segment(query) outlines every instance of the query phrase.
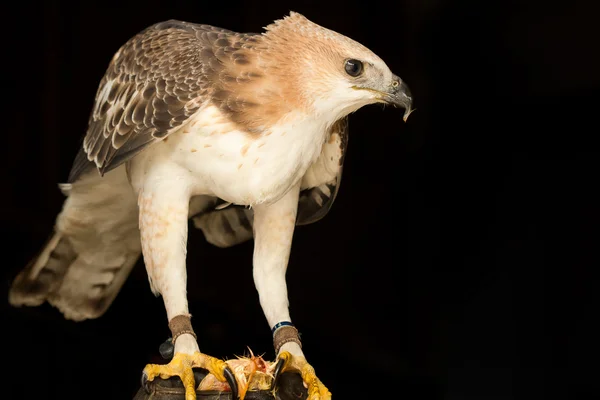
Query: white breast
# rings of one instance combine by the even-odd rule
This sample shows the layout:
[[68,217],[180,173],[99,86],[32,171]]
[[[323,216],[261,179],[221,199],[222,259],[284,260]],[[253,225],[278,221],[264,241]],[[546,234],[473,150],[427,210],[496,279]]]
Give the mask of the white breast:
[[218,109],[213,106],[208,106],[199,111],[188,124],[170,135],[163,141],[152,146],[133,160],[131,168],[132,182],[141,180],[156,168],[162,169],[160,176],[170,179],[179,179],[190,187],[190,195],[214,195],[234,204],[251,205],[275,201],[285,194],[305,174],[307,169],[319,156],[326,134],[326,123],[301,115],[289,116],[284,123],[273,127],[265,133],[255,136],[239,130],[222,115]]

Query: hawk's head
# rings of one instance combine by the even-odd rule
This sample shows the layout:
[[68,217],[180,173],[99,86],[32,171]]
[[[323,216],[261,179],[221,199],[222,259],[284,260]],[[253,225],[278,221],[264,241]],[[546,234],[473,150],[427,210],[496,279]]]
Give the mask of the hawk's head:
[[412,110],[412,98],[408,88],[399,77],[393,74],[382,59],[361,44],[345,36],[315,24],[300,14],[292,12],[290,15],[267,26],[264,34],[246,34],[237,38],[238,42],[222,41],[223,48],[215,52],[219,63],[211,64],[219,74],[219,86],[212,99],[218,101],[219,105],[230,112],[230,119],[245,127],[249,132],[260,132],[290,116],[294,117],[300,113],[319,118],[329,125],[365,105],[375,103],[388,103],[405,109],[405,121]]
[[331,114],[336,120],[366,105],[374,103],[388,103],[405,109],[404,120],[412,112],[412,97],[406,84],[397,76],[393,74],[383,60],[363,45],[345,36],[317,25],[300,14],[292,12],[289,16],[277,21],[266,27],[267,31],[264,35],[264,48],[265,62],[271,70],[282,72],[273,74],[279,77],[280,85],[288,87],[298,98],[299,103],[304,104],[313,113]]

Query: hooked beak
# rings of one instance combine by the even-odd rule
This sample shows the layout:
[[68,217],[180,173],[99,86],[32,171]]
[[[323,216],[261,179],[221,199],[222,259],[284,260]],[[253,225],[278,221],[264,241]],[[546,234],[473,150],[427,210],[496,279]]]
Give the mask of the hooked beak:
[[406,122],[407,118],[414,110],[412,107],[412,96],[410,91],[407,85],[397,76],[393,74],[392,84],[387,92],[383,93],[384,95],[382,99],[387,103],[397,107],[405,108],[405,112],[402,119]]

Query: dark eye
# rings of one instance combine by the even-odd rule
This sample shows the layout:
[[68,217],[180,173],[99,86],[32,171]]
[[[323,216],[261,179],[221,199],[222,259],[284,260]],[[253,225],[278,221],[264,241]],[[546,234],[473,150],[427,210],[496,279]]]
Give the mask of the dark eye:
[[350,59],[345,62],[345,71],[351,76],[356,77],[360,75],[363,71],[363,64],[362,62],[355,59]]

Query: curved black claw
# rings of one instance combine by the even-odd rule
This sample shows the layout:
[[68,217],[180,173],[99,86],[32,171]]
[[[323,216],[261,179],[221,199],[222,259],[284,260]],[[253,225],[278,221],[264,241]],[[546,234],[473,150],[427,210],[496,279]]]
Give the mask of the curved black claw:
[[223,371],[223,373],[231,389],[231,396],[232,400],[237,400],[239,399],[238,394],[238,387],[237,382],[233,373],[229,367],[225,367]]
[[147,394],[151,394],[151,389],[149,383],[147,374],[144,372],[143,371],[141,378],[141,386],[143,387]]
[[276,365],[274,373],[274,376],[271,387],[272,392],[277,386],[279,382],[281,374],[283,370],[285,364],[285,360],[282,358],[280,358]]
[[163,359],[167,360],[171,360],[173,358],[174,354],[174,345],[171,338],[169,338],[159,346],[159,352],[163,358]]

